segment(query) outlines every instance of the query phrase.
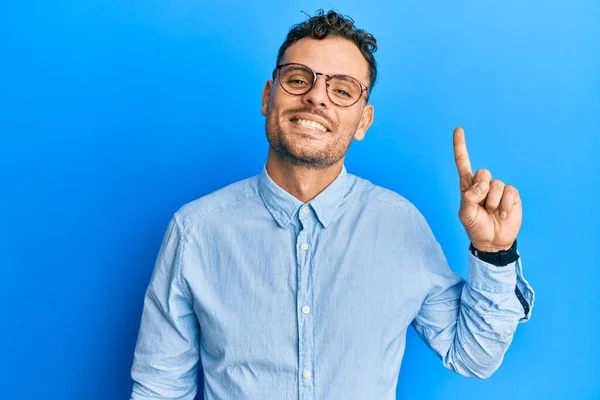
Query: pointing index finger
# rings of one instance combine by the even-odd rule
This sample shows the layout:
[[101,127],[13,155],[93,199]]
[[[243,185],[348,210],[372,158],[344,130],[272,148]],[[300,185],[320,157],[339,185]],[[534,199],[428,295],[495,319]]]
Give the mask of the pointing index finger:
[[471,179],[473,175],[469,158],[467,150],[465,137],[463,128],[457,127],[454,131],[453,135],[454,153],[455,161],[457,168],[461,181],[465,178]]

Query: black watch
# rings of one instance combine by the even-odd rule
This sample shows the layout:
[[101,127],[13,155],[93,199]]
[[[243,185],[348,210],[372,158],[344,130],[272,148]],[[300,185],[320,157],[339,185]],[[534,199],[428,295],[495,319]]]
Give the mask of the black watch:
[[506,250],[502,250],[498,252],[486,252],[477,250],[471,242],[469,248],[470,252],[476,257],[485,262],[498,266],[504,266],[516,261],[520,257],[517,253],[517,241],[515,240],[511,247]]

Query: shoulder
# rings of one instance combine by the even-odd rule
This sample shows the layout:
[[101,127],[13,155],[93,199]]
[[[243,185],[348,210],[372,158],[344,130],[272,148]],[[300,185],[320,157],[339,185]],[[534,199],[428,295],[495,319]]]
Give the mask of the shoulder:
[[258,188],[258,176],[254,176],[230,184],[226,186],[187,203],[180,207],[175,213],[175,217],[179,222],[184,231],[199,221],[211,216],[221,216],[229,211],[237,209],[239,207],[243,207],[245,203],[250,202],[259,197]]
[[375,184],[365,179],[356,176],[358,182],[360,182],[360,188],[357,192],[355,199],[364,206],[371,206],[383,208],[390,211],[395,211],[411,215],[416,211],[416,207],[406,198],[402,195],[392,190]]

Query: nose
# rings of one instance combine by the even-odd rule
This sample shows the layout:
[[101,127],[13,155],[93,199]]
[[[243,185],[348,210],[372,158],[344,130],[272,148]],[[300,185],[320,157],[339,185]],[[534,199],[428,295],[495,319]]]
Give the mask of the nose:
[[320,107],[325,108],[329,108],[331,104],[327,93],[326,81],[326,77],[321,75],[317,75],[317,79],[315,83],[311,89],[307,93],[302,96],[302,102],[305,104],[309,104]]

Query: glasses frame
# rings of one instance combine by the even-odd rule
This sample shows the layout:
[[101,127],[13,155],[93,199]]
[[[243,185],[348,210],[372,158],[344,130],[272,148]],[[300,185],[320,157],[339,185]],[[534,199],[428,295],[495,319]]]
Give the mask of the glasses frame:
[[[325,77],[326,81],[326,92],[329,99],[332,103],[340,107],[350,107],[356,104],[361,98],[364,92],[368,91],[369,87],[365,85],[357,79],[349,75],[339,74],[330,75],[323,73],[314,71],[312,68],[300,63],[288,63],[277,65],[273,73],[273,80],[281,76],[281,70],[289,66],[295,65],[306,68],[313,73],[313,80],[309,88],[304,93],[292,93],[285,89],[280,78],[279,81],[280,87],[287,93],[291,95],[302,96],[309,92],[314,86],[319,75]],[[330,81],[337,77],[348,78],[358,83],[361,89],[361,92],[356,101],[348,105],[341,105],[335,102],[331,97],[329,93]],[[367,97],[365,104],[368,102],[368,92]]]

